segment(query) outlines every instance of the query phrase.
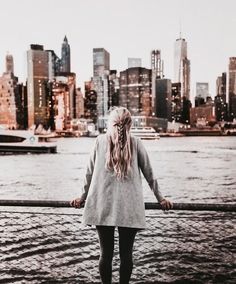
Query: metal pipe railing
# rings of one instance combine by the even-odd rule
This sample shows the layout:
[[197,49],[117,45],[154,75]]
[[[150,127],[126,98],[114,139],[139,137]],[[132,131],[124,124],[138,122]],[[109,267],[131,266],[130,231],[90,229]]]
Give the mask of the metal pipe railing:
[[[236,203],[230,204],[222,203],[224,204],[214,203],[216,204],[210,203],[173,203],[173,208],[170,210],[180,210],[201,211],[213,211],[232,212],[236,212]],[[65,201],[45,200],[0,200],[0,206],[13,206],[34,207],[41,207],[74,208],[70,206],[70,201]],[[162,209],[160,204],[155,202],[146,202],[145,205],[145,209],[147,210],[154,209],[158,209],[158,210]]]

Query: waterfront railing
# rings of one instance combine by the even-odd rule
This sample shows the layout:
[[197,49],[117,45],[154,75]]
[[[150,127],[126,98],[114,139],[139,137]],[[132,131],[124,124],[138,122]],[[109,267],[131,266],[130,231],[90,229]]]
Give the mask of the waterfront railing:
[[[159,203],[145,203],[147,229],[138,232],[134,248],[134,268],[130,284],[169,283],[236,283],[236,267],[235,260],[236,234],[235,230],[236,212],[236,203],[217,204],[209,203],[173,203],[173,209],[165,213],[161,212]],[[33,284],[44,283],[83,284],[100,283],[98,270],[99,244],[96,232],[94,227],[86,227],[81,224],[82,210],[71,207],[69,201],[41,200],[0,200],[0,283],[28,283]],[[113,283],[118,283],[119,275],[118,231],[115,232],[115,246],[113,268]]]

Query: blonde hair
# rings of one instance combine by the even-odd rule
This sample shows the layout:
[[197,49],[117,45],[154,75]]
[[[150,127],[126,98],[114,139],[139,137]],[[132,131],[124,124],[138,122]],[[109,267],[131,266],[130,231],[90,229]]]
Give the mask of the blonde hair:
[[109,115],[107,132],[108,144],[106,156],[106,168],[109,170],[114,171],[115,175],[116,175],[117,179],[124,179],[127,175],[131,167],[132,149],[130,133],[130,128],[132,123],[131,114],[126,108],[122,107],[118,107],[111,111],[110,115]]

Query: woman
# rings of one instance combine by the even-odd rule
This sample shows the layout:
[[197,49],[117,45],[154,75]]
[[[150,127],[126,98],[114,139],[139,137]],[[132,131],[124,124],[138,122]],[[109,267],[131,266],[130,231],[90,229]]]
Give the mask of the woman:
[[83,217],[83,223],[89,225],[95,225],[98,233],[100,244],[100,249],[99,270],[101,278],[103,284],[111,283],[112,275],[112,262],[114,246],[114,229],[118,226],[119,240],[120,268],[120,284],[128,284],[131,276],[133,264],[132,257],[133,245],[136,233],[140,229],[145,229],[145,212],[141,181],[140,168],[154,194],[164,210],[169,210],[172,206],[171,202],[163,198],[158,188],[158,183],[154,176],[147,153],[140,139],[130,135],[130,130],[132,122],[130,113],[126,108],[120,107],[111,111],[108,121],[107,134],[98,136],[87,169],[82,196],[71,201],[71,205],[77,208],[81,208],[85,202]]

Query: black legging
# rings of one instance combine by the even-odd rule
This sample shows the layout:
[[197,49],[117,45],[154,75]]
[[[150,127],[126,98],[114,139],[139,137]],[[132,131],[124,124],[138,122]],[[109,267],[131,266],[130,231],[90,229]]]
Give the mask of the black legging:
[[[112,274],[112,263],[114,247],[114,233],[115,227],[109,226],[96,226],[99,238],[100,244],[100,249],[99,270],[102,282],[102,284],[111,284]],[[128,284],[131,276],[133,265],[132,255],[133,247],[135,236],[138,230],[134,228],[118,227],[119,237],[119,243],[120,265],[120,284]]]

